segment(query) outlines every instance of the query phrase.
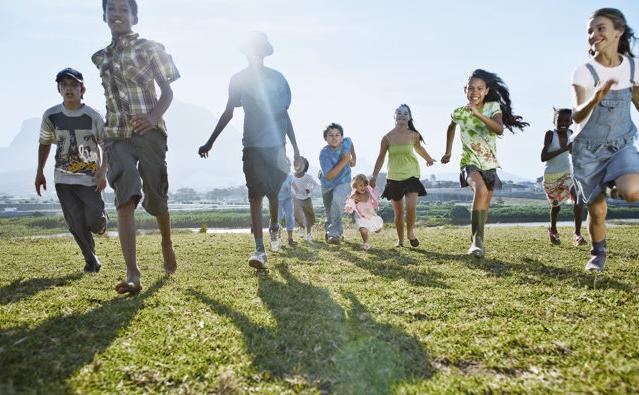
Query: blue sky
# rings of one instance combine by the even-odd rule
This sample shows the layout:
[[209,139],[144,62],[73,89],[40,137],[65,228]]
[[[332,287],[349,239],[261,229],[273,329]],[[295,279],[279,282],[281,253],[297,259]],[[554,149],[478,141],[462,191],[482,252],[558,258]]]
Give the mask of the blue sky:
[[[445,149],[445,131],[453,108],[466,104],[462,89],[469,72],[477,67],[497,72],[510,86],[515,110],[533,125],[522,134],[507,135],[498,142],[498,157],[504,170],[531,179],[544,172],[539,157],[544,132],[552,126],[552,106],[572,106],[571,73],[576,66],[586,60],[586,23],[593,10],[608,5],[623,10],[631,27],[639,30],[639,1],[457,1],[453,2],[333,0],[304,1],[260,0],[138,0],[140,23],[134,28],[144,37],[163,43],[175,61],[183,77],[173,85],[177,100],[205,107],[219,117],[225,105],[229,78],[247,64],[236,46],[245,32],[258,29],[267,33],[276,51],[266,64],[283,72],[292,87],[293,103],[290,110],[303,154],[314,161],[323,143],[321,133],[326,123],[340,122],[354,142],[363,164],[375,162],[381,136],[393,127],[393,113],[398,104],[407,103],[412,107],[415,124],[425,137],[427,150],[438,160]],[[57,71],[69,65],[82,71],[87,82],[86,103],[104,112],[104,97],[97,70],[90,62],[90,55],[110,42],[109,28],[102,21],[100,0],[20,0],[6,3],[0,16],[0,51],[5,57],[0,66],[4,80],[0,103],[4,120],[0,135],[0,147],[8,145],[26,118],[40,117],[44,110],[60,101],[53,79]],[[456,140],[452,164],[422,170],[424,174],[457,172],[460,146]],[[183,132],[169,140],[169,144],[192,144],[194,153],[200,144]],[[241,131],[241,110],[231,123]]]

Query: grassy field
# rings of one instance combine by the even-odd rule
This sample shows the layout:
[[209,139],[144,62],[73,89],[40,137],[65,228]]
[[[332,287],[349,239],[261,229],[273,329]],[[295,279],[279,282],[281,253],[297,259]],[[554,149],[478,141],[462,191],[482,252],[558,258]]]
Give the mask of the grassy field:
[[[621,226],[609,230],[610,255],[605,273],[595,276],[582,271],[589,247],[550,246],[543,228],[487,228],[487,259],[480,261],[467,257],[468,229],[453,227],[419,229],[421,249],[393,249],[394,231],[390,228],[372,237],[373,249],[365,253],[352,229],[341,246],[302,243],[296,248],[270,254],[269,273],[258,274],[245,263],[252,246],[249,235],[176,234],[174,243],[179,261],[179,271],[171,278],[163,276],[158,235],[139,236],[139,257],[145,290],[134,296],[117,296],[112,287],[125,273],[117,239],[100,237],[96,245],[104,267],[98,275],[83,275],[81,257],[72,239],[0,239],[0,393],[133,393],[156,392],[189,393],[311,393],[362,394],[389,393],[636,393],[639,383],[639,274],[637,244],[639,227]],[[565,241],[569,241],[570,229],[560,229]]]

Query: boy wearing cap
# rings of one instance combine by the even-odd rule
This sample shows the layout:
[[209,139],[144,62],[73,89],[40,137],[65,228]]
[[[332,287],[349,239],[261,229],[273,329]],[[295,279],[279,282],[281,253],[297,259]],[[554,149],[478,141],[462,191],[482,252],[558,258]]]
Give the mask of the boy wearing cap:
[[49,109],[43,114],[39,140],[38,165],[35,183],[36,192],[41,197],[41,188],[46,189],[46,178],[44,174],[44,168],[51,149],[51,144],[56,144],[54,179],[56,192],[69,230],[80,248],[85,261],[84,272],[97,273],[101,266],[95,252],[95,244],[92,233],[103,234],[106,229],[106,220],[101,192],[106,187],[106,160],[100,156],[104,124],[101,115],[81,101],[85,90],[82,73],[67,67],[56,75],[57,88],[64,102]]
[[[140,200],[148,213],[156,217],[162,239],[161,245],[165,272],[170,274],[176,271],[176,259],[172,244],[168,200],[168,182],[166,162],[167,140],[167,130],[162,117],[170,105],[173,94],[170,83],[178,79],[180,75],[172,60],[161,44],[141,38],[131,30],[138,21],[136,0],[102,0],[103,20],[107,23],[112,35],[112,44],[92,55],[92,61],[99,69],[105,91],[107,112],[105,130],[105,146],[109,160],[108,181],[115,191],[115,203],[118,214],[118,230],[121,247],[127,268],[127,278],[114,287],[118,293],[137,292],[142,289],[140,272],[136,259],[136,230],[134,212]],[[155,84],[160,87],[160,98],[156,95]]]
[[252,230],[255,239],[256,251],[249,257],[249,265],[257,269],[267,269],[267,256],[264,248],[262,226],[262,202],[265,195],[269,201],[270,225],[269,229],[271,250],[278,251],[280,246],[280,231],[277,219],[278,213],[278,196],[281,186],[289,172],[289,166],[286,156],[285,137],[288,136],[294,151],[294,164],[300,161],[299,151],[288,111],[291,100],[291,93],[288,83],[281,73],[264,65],[264,58],[273,53],[273,48],[263,32],[252,32],[248,40],[242,45],[241,50],[246,56],[249,66],[233,76],[230,81],[227,105],[207,143],[199,148],[198,154],[205,159],[214,142],[232,118],[235,106],[244,108],[243,157],[243,166],[249,198],[251,212]]

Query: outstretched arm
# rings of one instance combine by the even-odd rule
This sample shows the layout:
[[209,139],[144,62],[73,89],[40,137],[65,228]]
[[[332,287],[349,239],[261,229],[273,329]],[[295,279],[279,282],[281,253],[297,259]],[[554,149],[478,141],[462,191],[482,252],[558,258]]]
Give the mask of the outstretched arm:
[[225,110],[220,117],[209,139],[204,145],[199,148],[198,153],[200,157],[204,158],[208,157],[208,153],[212,147],[213,144],[218,137],[233,117],[234,107],[231,102],[229,97]]
[[290,141],[294,151],[294,165],[296,165],[300,160],[300,155],[298,145],[297,145],[295,133],[292,124],[290,117],[287,110],[286,109],[287,127],[287,135]]
[[420,137],[416,134],[415,135],[414,147],[415,151],[420,156],[427,162],[427,166],[431,166],[434,164],[435,160],[430,156],[421,143],[421,141]]
[[354,145],[351,140],[351,145],[350,150],[351,158],[350,165],[351,167],[355,167],[356,165],[356,156],[355,152]]
[[447,132],[447,137],[445,154],[443,155],[441,159],[441,163],[444,164],[448,163],[450,160],[452,150],[452,146],[454,141],[456,125],[457,124],[453,121],[452,120],[448,127]]
[[46,179],[44,175],[44,168],[51,149],[51,145],[45,144],[40,144],[38,151],[38,163],[37,172],[35,180],[35,188],[38,196],[41,196],[41,192],[40,188],[43,187],[46,191]]
[[388,147],[387,137],[385,135],[381,140],[379,153],[374,167],[373,173],[369,182],[372,188],[376,188],[376,178],[380,171],[383,165]]

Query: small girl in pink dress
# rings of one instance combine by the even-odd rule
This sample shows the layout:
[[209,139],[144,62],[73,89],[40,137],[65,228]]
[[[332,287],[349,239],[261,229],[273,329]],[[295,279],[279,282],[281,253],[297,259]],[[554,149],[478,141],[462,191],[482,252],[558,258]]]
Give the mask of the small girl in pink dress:
[[380,232],[383,225],[383,219],[377,214],[376,210],[378,207],[378,199],[374,190],[369,184],[368,178],[363,174],[359,174],[352,180],[352,191],[350,197],[346,200],[345,212],[349,214],[354,213],[356,225],[358,226],[363,242],[362,248],[367,251],[370,247],[368,240],[368,235],[369,231],[376,232]]

